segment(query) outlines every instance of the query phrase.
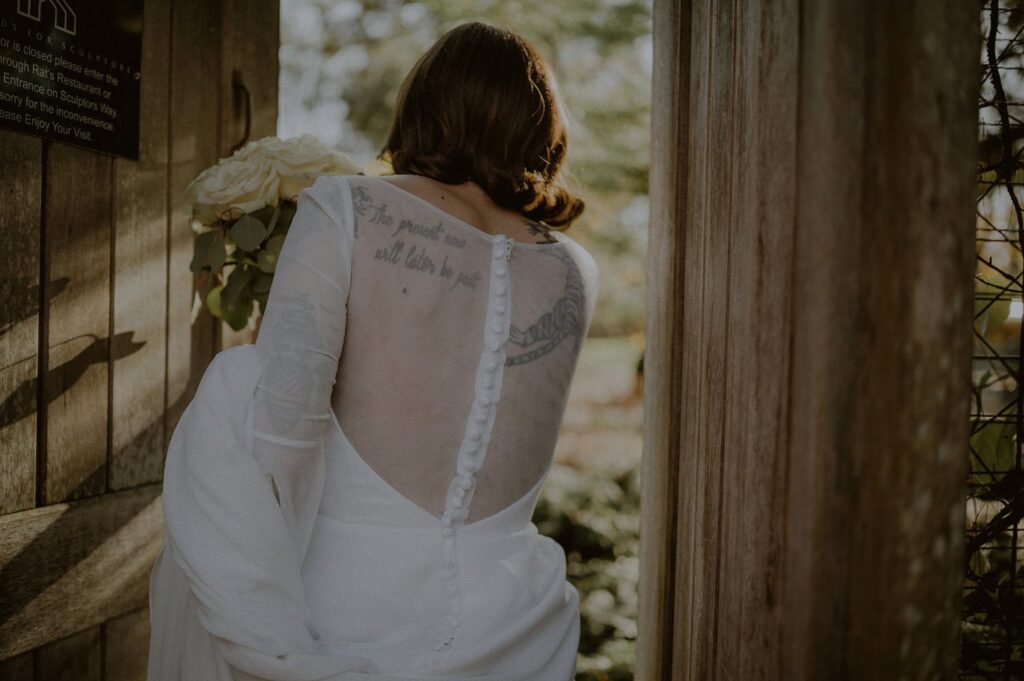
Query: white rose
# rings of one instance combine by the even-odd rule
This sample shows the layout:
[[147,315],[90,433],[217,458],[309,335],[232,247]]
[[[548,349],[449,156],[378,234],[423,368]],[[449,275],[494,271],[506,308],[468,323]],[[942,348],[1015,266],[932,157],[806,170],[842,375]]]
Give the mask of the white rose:
[[279,194],[281,199],[294,200],[300,191],[312,185],[319,175],[355,175],[362,169],[346,155],[324,144],[313,135],[305,134],[299,137],[280,141],[267,147],[266,152],[272,160],[280,178]]
[[250,213],[268,205],[277,206],[280,199],[295,200],[300,191],[310,186],[321,175],[344,174],[358,174],[362,170],[348,156],[327,146],[312,135],[305,134],[295,138],[283,139],[272,136],[249,142],[232,155],[200,174],[187,188],[186,195],[193,204],[193,218],[203,224],[214,224],[219,219],[235,219],[243,212]]
[[229,157],[200,173],[186,189],[186,197],[192,203],[194,219],[204,224],[214,224],[220,219],[234,219],[245,213],[256,211],[268,205],[278,205],[280,180],[272,162],[247,153],[243,158]]

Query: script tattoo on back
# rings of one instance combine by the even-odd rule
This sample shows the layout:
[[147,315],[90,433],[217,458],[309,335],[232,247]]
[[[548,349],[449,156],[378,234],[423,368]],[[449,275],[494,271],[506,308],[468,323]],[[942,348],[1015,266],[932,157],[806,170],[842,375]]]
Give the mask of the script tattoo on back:
[[[506,356],[505,367],[522,365],[536,360],[554,351],[560,344],[570,338],[573,343],[572,354],[578,354],[582,344],[586,310],[585,286],[579,269],[573,257],[563,249],[542,252],[546,256],[558,258],[565,266],[566,270],[563,292],[551,309],[543,313],[524,330],[512,323],[509,338],[509,351]],[[375,204],[373,195],[363,187],[354,185],[352,190],[354,211],[369,222],[393,228],[395,219],[386,212],[386,204]],[[561,243],[552,237],[550,228],[539,222],[528,220],[524,223],[531,234],[547,237],[545,241],[535,243]],[[449,247],[462,248],[458,242],[449,242]],[[400,230],[410,221],[402,221]],[[475,281],[467,284],[475,289]],[[423,238],[421,234],[415,236]]]

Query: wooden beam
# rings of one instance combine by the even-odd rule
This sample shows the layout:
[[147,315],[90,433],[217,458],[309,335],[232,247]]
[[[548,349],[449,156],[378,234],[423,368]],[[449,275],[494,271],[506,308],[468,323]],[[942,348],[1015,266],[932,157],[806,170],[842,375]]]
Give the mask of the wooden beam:
[[96,626],[42,646],[36,653],[37,667],[37,679],[48,681],[102,681],[102,644],[100,627]]
[[38,373],[40,285],[40,224],[42,192],[42,144],[40,140],[9,131],[0,131],[0,154],[4,158],[7,198],[0,207],[0,249],[5,255],[0,261],[0,406],[0,515],[34,507],[36,502],[36,484],[37,406],[39,394]]
[[150,636],[150,610],[146,607],[112,619],[103,625],[105,654],[104,681],[147,681],[147,671]]
[[110,324],[111,156],[47,140],[43,145],[46,153],[44,238],[46,317],[48,354],[45,381],[45,476],[41,481],[41,505],[101,494],[106,492],[109,406],[108,367],[111,351]]
[[6,681],[34,681],[34,654],[30,651],[17,656],[0,661],[0,677]]
[[728,228],[729,251],[726,310],[726,422],[721,456],[721,544],[716,568],[718,597],[715,656],[726,673],[742,679],[787,679],[780,672],[781,594],[784,576],[782,555],[786,544],[787,461],[790,365],[799,359],[790,356],[795,202],[797,194],[797,122],[799,19],[794,2],[772,2],[747,5],[735,17],[731,129],[727,147],[733,159],[729,218],[711,224]]
[[192,397],[202,375],[213,356],[216,342],[215,320],[204,307],[193,324],[191,319],[196,286],[189,265],[192,257],[194,236],[191,225],[191,207],[185,199],[184,189],[204,169],[217,162],[219,143],[219,109],[223,94],[219,88],[220,30],[220,4],[203,0],[176,0],[173,7],[169,111],[170,141],[167,195],[168,206],[167,311],[167,410],[164,429],[165,448],[182,413]]
[[799,192],[796,231],[790,469],[786,563],[784,668],[789,679],[955,678],[958,666],[973,307],[979,6],[952,0],[864,5],[833,0],[803,5],[800,74]]
[[139,160],[114,159],[113,347],[111,356],[112,388],[110,491],[161,481],[163,465],[166,364],[167,217],[168,133],[169,109],[170,3],[149,2],[144,5]]
[[654,56],[650,186],[651,206],[647,278],[647,340],[644,355],[644,450],[641,462],[641,515],[643,527],[639,550],[640,565],[636,680],[657,681],[669,678],[673,657],[673,620],[677,594],[682,601],[689,594],[675,590],[677,542],[681,540],[675,519],[678,500],[681,395],[681,355],[685,340],[682,334],[683,225],[687,205],[690,77],[689,62],[690,30],[690,2],[655,2],[653,22]]
[[86,629],[122,614],[148,606],[149,573],[159,551],[163,518],[159,485],[150,485],[79,501],[52,505],[0,517],[0,582],[3,586],[3,596],[0,600],[0,659],[8,658],[46,643]]
[[864,5],[843,0],[780,0],[749,7],[733,0],[681,3],[656,1],[652,193],[648,342],[638,664],[638,680],[953,678],[957,668],[970,375],[977,83],[977,7],[951,1]]

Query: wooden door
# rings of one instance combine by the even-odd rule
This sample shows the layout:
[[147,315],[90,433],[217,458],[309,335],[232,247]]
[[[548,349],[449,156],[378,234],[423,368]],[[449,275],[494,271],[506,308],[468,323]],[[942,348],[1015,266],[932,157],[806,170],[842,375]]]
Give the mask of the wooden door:
[[0,679],[145,679],[149,628],[148,575],[161,541],[161,479],[167,442],[204,369],[222,342],[220,328],[207,313],[192,323],[193,279],[188,267],[192,249],[191,215],[182,190],[200,171],[228,153],[244,132],[245,99],[232,84],[235,71],[252,92],[251,139],[276,134],[279,7],[277,0],[148,0],[144,3],[140,157],[133,161],[0,130],[4,200],[0,207],[0,279],[4,282],[0,299],[0,611]]

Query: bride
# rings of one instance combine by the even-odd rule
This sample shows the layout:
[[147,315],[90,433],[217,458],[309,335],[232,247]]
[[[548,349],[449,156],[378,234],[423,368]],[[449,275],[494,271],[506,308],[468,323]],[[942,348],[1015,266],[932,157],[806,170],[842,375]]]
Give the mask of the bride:
[[598,273],[592,256],[565,233],[585,205],[556,182],[568,148],[562,108],[547,64],[520,35],[475,21],[449,30],[419,59],[403,83],[388,138],[379,158],[395,170],[389,176],[323,176],[299,195],[256,343],[223,350],[214,358],[173,434],[166,460],[163,503],[166,523],[161,551],[151,574],[149,681],[484,679],[491,681],[571,681],[579,637],[579,594],[566,579],[565,552],[531,522],[550,465],[579,353],[594,311]]

